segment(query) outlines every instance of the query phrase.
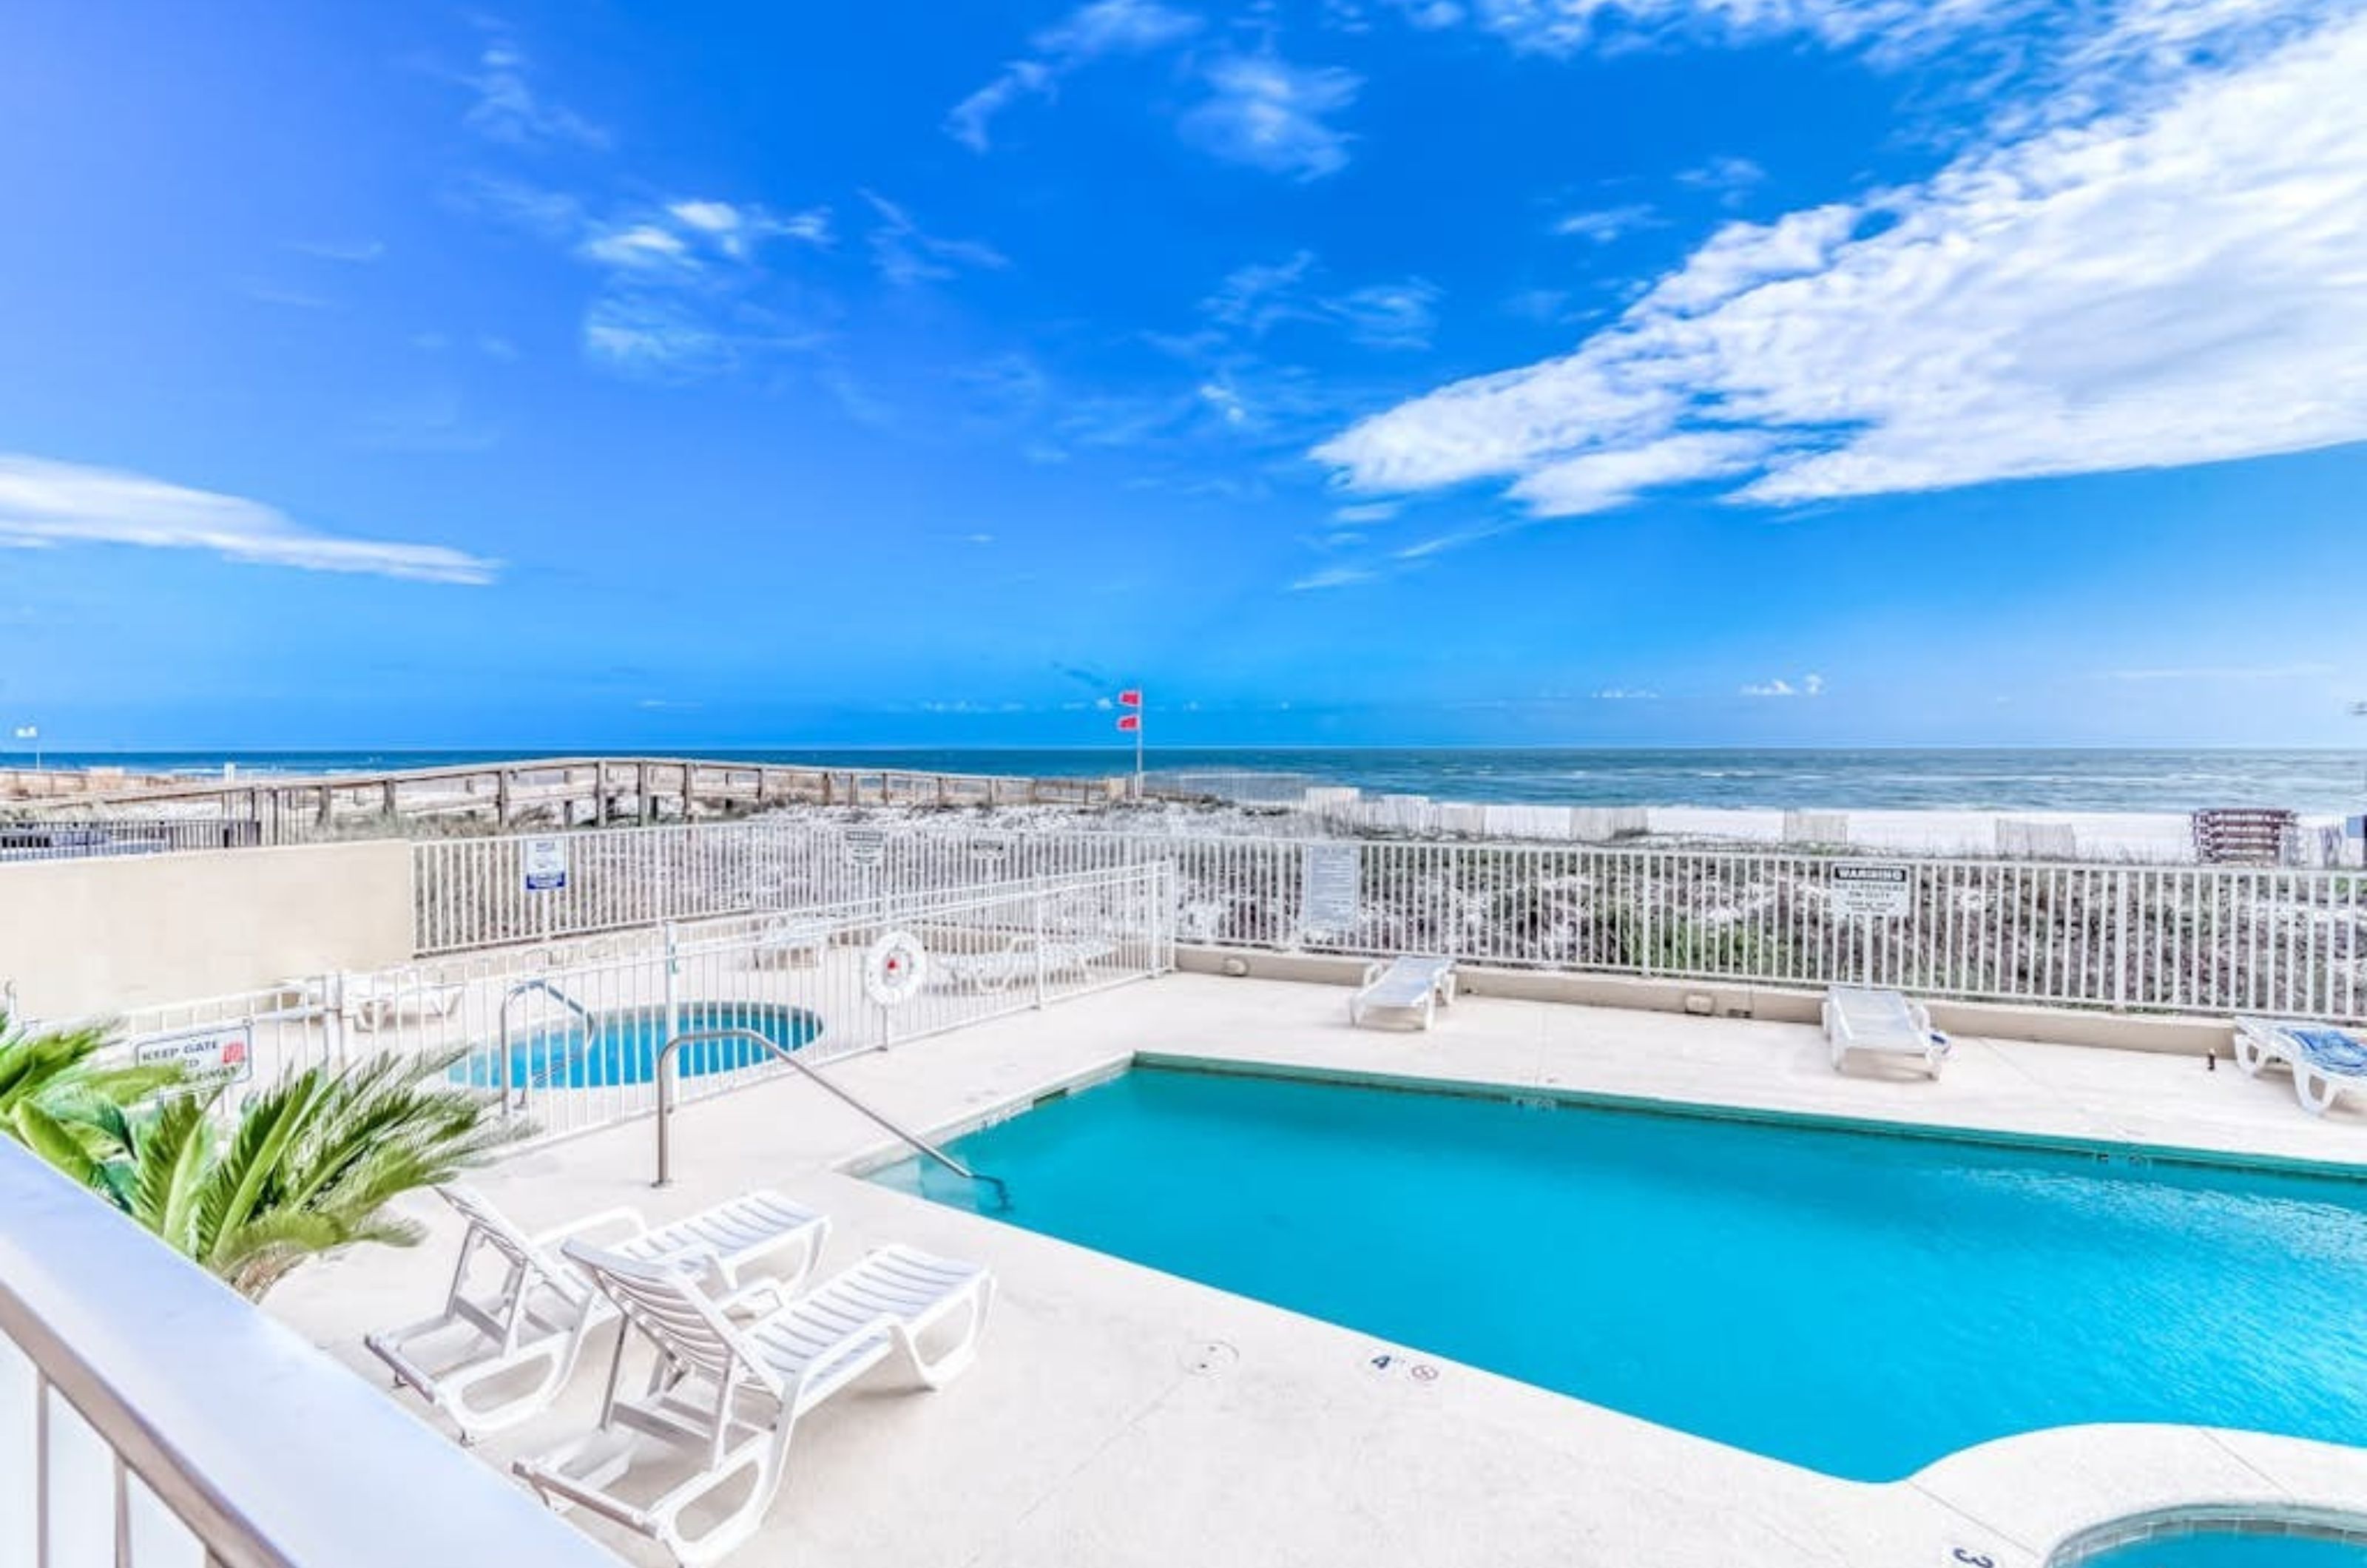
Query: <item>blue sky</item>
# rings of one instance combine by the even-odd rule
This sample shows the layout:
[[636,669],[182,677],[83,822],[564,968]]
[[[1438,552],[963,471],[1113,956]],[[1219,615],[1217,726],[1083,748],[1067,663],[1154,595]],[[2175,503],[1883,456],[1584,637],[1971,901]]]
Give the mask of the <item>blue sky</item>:
[[30,4],[0,16],[0,728],[39,722],[52,746],[1098,744],[1117,683],[1150,688],[1154,738],[1179,743],[2358,743],[2367,673],[2367,9],[2355,0],[1321,0],[1259,5],[507,5],[495,13],[392,4]]

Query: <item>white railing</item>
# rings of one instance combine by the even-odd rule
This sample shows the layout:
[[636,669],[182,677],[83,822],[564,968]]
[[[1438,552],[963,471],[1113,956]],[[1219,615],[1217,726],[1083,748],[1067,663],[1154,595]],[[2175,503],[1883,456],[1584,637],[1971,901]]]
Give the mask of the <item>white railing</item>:
[[[1311,930],[1302,901],[1309,849],[1350,840],[1064,831],[1019,831],[923,824],[874,829],[763,821],[636,833],[576,833],[565,900],[522,890],[515,840],[420,845],[420,943],[425,953],[628,923],[630,919],[828,905],[859,896],[919,895],[992,882],[1171,862],[1176,867],[1179,937],[1198,943],[1360,954],[1433,951],[1477,963],[1618,975],[1806,987],[1866,982],[1952,998],[2139,1010],[2367,1017],[2367,878],[2350,871],[1938,859],[1867,860],[1781,850],[1727,852],[1575,845],[1384,841],[1353,843],[1353,909]],[[1836,890],[1836,868],[1874,863],[1904,867],[1903,914],[1852,914]]]
[[616,1560],[366,1383],[3,1137],[0,1141],[0,1563],[55,1568],[413,1568],[431,1563],[500,1562],[550,1568],[614,1568]]
[[[382,972],[325,976],[274,990],[138,1010],[120,1020],[121,1051],[136,1058],[171,1057],[260,1084],[313,1063],[345,1061],[381,1050],[454,1055],[453,1079],[504,1093],[504,1112],[546,1139],[602,1127],[655,1110],[654,1057],[667,1040],[694,1029],[752,1029],[818,1063],[870,1051],[1163,973],[1173,967],[1172,868],[1159,862],[1105,872],[874,896],[774,913],[666,923],[521,947],[448,956]],[[682,1052],[677,1098],[686,1102],[787,1071],[759,1047],[718,1041]],[[865,985],[866,950],[891,929],[912,932],[928,953],[922,989],[902,1002],[876,1001]],[[224,1041],[240,1062],[221,1066]]]

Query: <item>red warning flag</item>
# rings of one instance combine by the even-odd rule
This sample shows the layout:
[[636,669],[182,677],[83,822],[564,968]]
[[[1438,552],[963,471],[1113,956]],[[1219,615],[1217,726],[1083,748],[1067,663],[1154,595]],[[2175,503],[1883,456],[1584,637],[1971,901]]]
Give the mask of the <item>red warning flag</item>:
[[1121,731],[1138,731],[1140,728],[1140,716],[1137,714],[1125,714],[1116,718],[1116,728]]
[[1142,704],[1142,694],[1139,689],[1129,689],[1119,692],[1116,700],[1120,705],[1129,707],[1140,707]]

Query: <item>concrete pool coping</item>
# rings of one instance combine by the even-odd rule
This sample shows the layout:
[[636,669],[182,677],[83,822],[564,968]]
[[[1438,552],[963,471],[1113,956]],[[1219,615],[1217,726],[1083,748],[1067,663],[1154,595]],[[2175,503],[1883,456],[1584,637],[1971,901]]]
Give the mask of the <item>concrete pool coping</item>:
[[[1325,1085],[1670,1119],[1728,1122],[1874,1137],[1893,1138],[2203,1169],[2367,1182],[2367,1162],[2098,1137],[2079,1137],[1932,1121],[1890,1120],[1535,1086],[1478,1077],[1425,1077],[1166,1052],[1139,1052],[1021,1092],[1001,1105],[919,1131],[936,1148],[1139,1069]],[[843,1161],[836,1168],[850,1176],[868,1178],[889,1167],[924,1156],[900,1140],[890,1138]]]
[[[2053,1428],[1966,1449],[1895,1483],[1852,1483],[1795,1467],[895,1191],[846,1172],[883,1146],[876,1127],[791,1080],[685,1105],[679,1185],[648,1191],[650,1127],[639,1122],[527,1151],[484,1172],[477,1183],[532,1226],[630,1201],[664,1218],[760,1184],[776,1186],[838,1220],[828,1265],[889,1238],[991,1263],[1002,1293],[979,1366],[944,1394],[855,1393],[801,1426],[788,1485],[764,1532],[732,1561],[999,1564],[1331,1562],[1887,1564],[1899,1562],[2034,1568],[2059,1540],[2118,1517],[2186,1505],[2367,1513],[2367,1450],[2175,1426]],[[1425,1079],[1514,1091],[1635,1096],[1669,1107],[1802,1113],[1971,1133],[2153,1144],[2355,1169],[2367,1166],[2367,1118],[2351,1111],[2311,1123],[2281,1082],[2254,1082],[2175,1056],[1966,1040],[1941,1082],[1831,1075],[1813,1027],[1484,998],[1456,1003],[1429,1036],[1350,1032],[1336,987],[1181,975],[834,1064],[832,1077],[910,1125],[941,1130],[993,1119],[1037,1095],[1162,1056]],[[459,1226],[423,1202],[432,1238],[420,1251],[365,1250],[298,1274],[269,1305],[375,1382],[360,1333],[415,1316],[440,1296]],[[585,1370],[558,1409],[483,1453],[498,1466],[588,1425],[600,1377]],[[658,1559],[602,1529],[635,1562]],[[1419,1382],[1401,1370],[1420,1360],[1440,1374]]]

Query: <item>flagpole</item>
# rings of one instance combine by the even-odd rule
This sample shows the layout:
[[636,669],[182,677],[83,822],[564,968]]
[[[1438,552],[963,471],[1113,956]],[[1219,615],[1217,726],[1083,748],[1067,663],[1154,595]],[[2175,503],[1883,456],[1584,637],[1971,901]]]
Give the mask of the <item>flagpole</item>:
[[[1144,798],[1144,741],[1143,720],[1144,707],[1138,701],[1135,710],[1136,716],[1135,736],[1136,739],[1135,795],[1138,803]],[[1137,688],[1138,697],[1141,689]]]

